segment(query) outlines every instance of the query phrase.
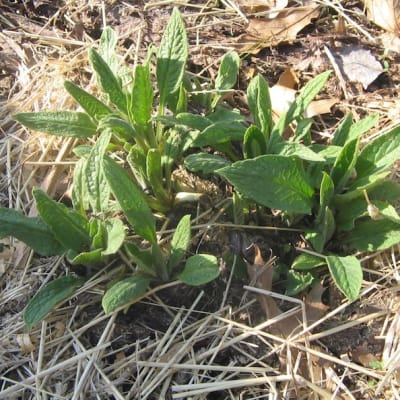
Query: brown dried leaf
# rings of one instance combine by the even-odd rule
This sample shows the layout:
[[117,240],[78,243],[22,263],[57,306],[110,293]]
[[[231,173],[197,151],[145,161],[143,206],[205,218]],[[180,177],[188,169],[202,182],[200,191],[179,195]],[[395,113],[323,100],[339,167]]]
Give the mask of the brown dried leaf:
[[288,0],[237,0],[236,2],[241,10],[248,13],[253,13],[271,10],[272,11],[267,14],[267,18],[271,19],[276,17],[280,12],[276,12],[283,9],[288,5]]
[[365,6],[367,10],[367,14],[369,19],[377,25],[389,32],[400,33],[400,0],[364,0]]
[[336,53],[336,60],[344,75],[351,81],[363,83],[362,84],[365,90],[368,87],[384,70],[382,66],[376,58],[372,55],[370,51],[358,46],[353,45],[344,48],[340,52]]
[[298,33],[306,26],[310,23],[313,18],[317,18],[319,14],[318,9],[318,5],[313,4],[306,7],[288,8],[280,12],[274,19],[260,18],[253,18],[249,19],[249,24],[247,28],[247,32],[239,38],[241,46],[240,51],[252,54],[256,54],[263,48],[271,46],[275,46],[282,42],[292,41],[296,39]]

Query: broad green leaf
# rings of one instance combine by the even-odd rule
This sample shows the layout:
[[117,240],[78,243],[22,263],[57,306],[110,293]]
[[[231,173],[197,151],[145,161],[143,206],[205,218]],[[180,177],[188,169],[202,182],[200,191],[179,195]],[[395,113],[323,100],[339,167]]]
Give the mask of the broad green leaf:
[[99,85],[104,93],[108,95],[110,101],[121,111],[126,114],[127,112],[126,96],[123,92],[121,85],[111,69],[103,58],[93,49],[89,49],[89,58],[94,70],[95,70]]
[[213,121],[212,121],[206,117],[198,114],[193,114],[189,113],[185,112],[187,113],[179,113],[176,117],[176,119],[177,123],[188,126],[188,127],[201,131],[205,129],[209,126],[212,125]]
[[236,83],[239,71],[240,59],[239,55],[235,52],[229,52],[224,55],[221,62],[215,82],[215,88],[218,90],[228,90],[232,88]]
[[89,267],[97,267],[101,265],[102,259],[102,249],[97,249],[89,251],[77,253],[73,251],[69,251],[66,256],[67,260],[73,265],[83,265]]
[[159,102],[162,109],[166,104],[167,98],[178,90],[182,81],[184,75],[185,67],[188,56],[188,46],[186,33],[183,20],[177,8],[174,8],[171,17],[165,30],[158,51],[157,58],[156,73],[160,99]]
[[128,98],[129,102],[129,115],[132,122],[140,125],[146,127],[150,120],[151,119],[153,104],[154,93],[151,78],[149,64],[144,65],[138,65],[135,67],[133,88],[131,94]]
[[89,201],[94,213],[105,212],[108,208],[109,204],[110,188],[102,170],[102,162],[103,156],[110,141],[112,134],[110,130],[105,130],[98,138],[95,144],[92,148],[86,163],[84,172],[87,185],[87,190]]
[[311,286],[315,279],[312,273],[308,272],[304,273],[305,272],[300,272],[293,270],[289,270],[287,275],[286,288],[286,295],[290,296],[294,296],[298,294],[310,286]]
[[316,220],[315,228],[315,232],[313,232],[306,234],[306,239],[310,241],[315,251],[321,253],[323,250],[325,245],[332,237],[335,231],[336,227],[335,220],[331,209],[327,206],[321,208],[321,210]]
[[140,276],[132,276],[116,283],[107,290],[103,297],[102,302],[102,306],[106,314],[110,313],[121,307],[142,296],[146,291],[150,283],[150,279],[146,277]]
[[306,214],[310,214],[313,204],[313,190],[307,181],[301,163],[291,158],[277,155],[265,155],[253,159],[236,162],[230,166],[215,171],[224,177],[241,193],[247,197],[252,199],[262,205],[294,213]]
[[97,219],[98,218],[93,218],[89,223],[89,228],[90,236],[92,241],[91,245],[91,249],[102,249],[105,247],[106,243],[106,230],[104,225],[101,220]]
[[353,114],[349,112],[340,124],[337,129],[332,140],[332,144],[336,146],[341,146],[341,147],[345,145],[349,137],[349,133],[352,125],[353,123]]
[[271,152],[284,156],[295,156],[299,158],[307,161],[316,162],[325,162],[326,160],[320,154],[316,153],[306,146],[302,144],[293,142],[278,142],[280,143],[275,143],[271,149]]
[[28,128],[31,129],[46,133],[61,136],[67,136],[85,138],[94,135],[96,132],[97,127],[86,113],[67,111],[40,111],[42,112],[20,113],[13,115],[13,118]]
[[129,177],[124,169],[108,156],[104,156],[103,161],[103,168],[104,174],[110,186],[111,190],[124,213],[128,221],[135,230],[137,234],[153,244],[157,243],[154,217],[146,201],[144,194],[137,188]]
[[128,153],[127,160],[130,167],[138,184],[142,189],[146,189],[148,186],[147,176],[146,169],[146,154],[137,146],[133,146]]
[[87,184],[84,172],[86,168],[86,164],[87,160],[81,157],[75,165],[73,176],[72,196],[71,196],[73,207],[74,209],[83,215],[85,215],[85,211],[89,209],[89,196]]
[[400,126],[395,127],[395,128],[366,145],[359,155],[356,165],[357,175],[357,182],[360,178],[378,174],[389,167],[400,158]]
[[254,122],[262,132],[265,136],[266,140],[269,136],[270,132],[272,128],[272,109],[269,90],[268,84],[262,75],[258,74],[250,83],[247,90],[248,105],[254,119]]
[[104,60],[116,76],[118,71],[118,60],[115,51],[117,43],[118,38],[116,32],[111,28],[107,26],[104,29],[101,35],[99,42],[99,54]]
[[219,276],[219,270],[218,261],[216,257],[212,255],[206,254],[198,254],[188,258],[183,272],[179,274],[177,278],[185,284],[193,286],[197,286],[205,284],[215,279]]
[[312,125],[313,123],[313,119],[311,118],[306,118],[299,121],[298,122],[294,133],[293,138],[289,139],[295,143],[299,143],[301,142],[309,148],[311,144],[311,133],[310,135]]
[[79,87],[69,81],[64,81],[64,87],[69,93],[76,101],[86,112],[91,117],[95,120],[99,120],[102,116],[103,117],[112,113],[112,110],[106,105],[95,97]]
[[389,202],[376,201],[372,204],[379,210],[380,217],[382,217],[399,224],[400,223],[400,219],[399,215],[396,210],[397,209],[388,203]]
[[132,143],[134,139],[139,142],[142,146],[143,142],[143,139],[139,137],[134,127],[129,123],[125,120],[119,117],[114,114],[110,114],[102,118],[99,122],[98,130],[102,131],[108,129],[120,139]]
[[330,273],[339,289],[351,302],[358,298],[361,287],[363,276],[362,268],[358,259],[353,256],[342,257],[332,256],[327,256],[326,259]]
[[331,145],[325,145],[315,144],[307,147],[316,153],[321,157],[325,159],[327,165],[333,165],[336,159],[342,150],[342,147]]
[[186,215],[182,217],[176,229],[171,242],[170,250],[170,254],[168,264],[168,268],[171,273],[179,264],[182,260],[187,250],[190,243],[191,237],[191,230],[190,215]]
[[150,183],[154,196],[162,203],[167,206],[172,202],[163,186],[163,174],[161,162],[161,155],[159,149],[150,149],[147,154],[146,163],[146,170],[147,178]]
[[334,184],[336,193],[341,193],[345,187],[351,175],[357,160],[359,140],[360,139],[356,138],[347,142],[338,156],[331,170],[330,175]]
[[121,247],[124,242],[126,234],[125,233],[125,228],[123,223],[120,219],[116,218],[112,218],[105,220],[103,224],[104,224],[106,232],[106,248],[101,252],[102,256],[111,255],[116,253]]
[[371,220],[369,217],[355,222],[355,228],[351,231],[341,236],[340,241],[359,251],[375,251],[384,250],[400,242],[400,226],[399,224],[386,219],[378,220]]
[[368,131],[376,126],[379,120],[379,115],[377,114],[372,114],[365,117],[367,118],[362,119],[351,125],[346,142],[346,143],[351,140],[358,138],[364,133]]
[[298,256],[293,262],[291,267],[294,269],[299,270],[310,270],[326,264],[326,262],[324,258],[322,258],[308,254],[303,253]]
[[206,115],[207,119],[211,120],[214,123],[230,121],[233,122],[246,122],[246,118],[237,110],[234,110],[226,108],[220,105],[217,105],[214,111]]
[[222,168],[231,164],[229,161],[217,155],[206,153],[195,153],[197,154],[192,154],[186,157],[184,161],[184,167],[193,172],[201,172],[205,174],[209,174],[213,173],[218,169]]
[[235,121],[223,121],[212,124],[205,129],[198,135],[194,141],[193,146],[201,147],[206,146],[211,146],[216,144],[229,142],[237,140],[242,141],[244,137],[246,131],[246,127],[242,123]]
[[176,130],[175,129],[171,129],[168,137],[165,142],[164,151],[162,155],[162,165],[165,169],[165,176],[168,177],[171,175],[171,169],[173,165],[181,156],[183,143],[185,136]]
[[41,217],[53,233],[58,242],[62,244],[65,249],[70,249],[76,252],[80,252],[85,249],[89,248],[90,244],[89,229],[87,219],[80,214],[73,210],[69,210],[66,206],[51,199],[40,189],[34,189],[33,192],[37,209]]
[[28,329],[30,329],[37,323],[43,319],[56,305],[70,297],[77,289],[83,285],[84,279],[73,276],[66,276],[57,279],[49,283],[38,291],[30,301],[24,312],[24,322]]
[[7,236],[12,236],[25,243],[34,250],[34,251],[43,256],[49,256],[62,254],[65,250],[63,246],[57,241],[53,233],[40,217],[27,217],[18,211],[13,209],[5,208],[0,208],[0,238]]
[[323,208],[330,205],[332,199],[334,194],[334,184],[331,178],[327,173],[323,172],[323,177],[321,182],[320,193],[320,207]]
[[267,150],[267,146],[265,136],[257,126],[253,125],[249,126],[245,133],[243,143],[243,151],[245,159],[252,158],[265,154]]

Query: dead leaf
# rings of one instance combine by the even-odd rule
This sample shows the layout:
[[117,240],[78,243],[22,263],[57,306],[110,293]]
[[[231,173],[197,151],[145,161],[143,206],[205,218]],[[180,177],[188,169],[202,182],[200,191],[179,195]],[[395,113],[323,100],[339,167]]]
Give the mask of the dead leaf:
[[377,25],[389,32],[400,33],[400,0],[364,0],[365,6],[367,10],[367,14],[369,19]]
[[343,73],[350,81],[363,83],[362,84],[365,90],[368,87],[384,70],[382,66],[376,58],[372,55],[370,51],[355,45],[347,46],[341,51],[336,53],[336,61]]
[[238,0],[236,1],[241,11],[248,13],[254,13],[258,12],[271,11],[266,14],[267,18],[272,19],[278,15],[280,10],[284,9],[288,5],[288,0]]
[[262,49],[269,46],[275,46],[282,42],[288,42],[295,40],[299,32],[310,23],[313,18],[317,18],[319,14],[318,5],[313,4],[306,7],[287,8],[281,11],[274,19],[260,18],[253,18],[249,19],[249,24],[246,30],[248,32],[239,37],[240,51],[252,54],[256,54]]

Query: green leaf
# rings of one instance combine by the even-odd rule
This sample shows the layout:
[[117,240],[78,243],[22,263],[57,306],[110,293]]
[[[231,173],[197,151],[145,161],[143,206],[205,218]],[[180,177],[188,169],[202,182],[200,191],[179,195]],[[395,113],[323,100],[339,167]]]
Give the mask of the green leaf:
[[326,262],[324,258],[319,257],[308,254],[303,253],[298,256],[293,262],[291,267],[294,269],[299,270],[310,270],[326,264]]
[[87,160],[81,157],[75,165],[73,176],[72,196],[71,196],[73,208],[81,214],[85,216],[85,211],[89,209],[89,196],[87,184],[84,171],[86,167]]
[[217,105],[214,111],[206,115],[207,119],[211,120],[213,124],[214,123],[230,121],[233,122],[240,122],[244,123],[246,122],[246,118],[237,110],[228,109],[223,106],[219,105]]
[[351,302],[358,298],[361,287],[363,276],[362,268],[358,259],[353,256],[342,257],[332,256],[327,256],[326,259],[330,273],[339,289]]
[[90,247],[90,241],[88,223],[87,219],[75,211],[71,210],[68,210],[66,206],[51,199],[40,189],[33,189],[33,195],[35,199],[37,209],[41,217],[49,227],[57,241],[63,245],[65,249],[70,249],[79,252]]
[[323,177],[321,182],[320,193],[320,207],[323,208],[330,205],[332,198],[333,200],[334,190],[334,184],[330,176],[324,172],[323,173]]
[[357,171],[357,180],[355,184],[363,177],[374,175],[386,169],[400,158],[400,125],[387,133],[379,137],[365,146],[359,156],[355,167]]
[[353,230],[342,235],[340,239],[341,243],[349,245],[350,247],[360,251],[377,251],[384,250],[400,242],[400,228],[399,224],[386,219],[372,221],[369,217],[355,222],[355,227]]
[[69,81],[64,81],[64,87],[80,106],[85,110],[87,114],[95,120],[99,120],[100,118],[112,113],[112,110],[106,105],[95,97],[79,87]]
[[131,144],[134,139],[140,142],[138,143],[143,143],[143,139],[141,140],[133,126],[125,120],[119,117],[114,114],[110,114],[102,118],[99,122],[98,130],[102,131],[108,129],[120,139],[124,141],[131,142]]
[[170,205],[171,201],[166,190],[164,189],[163,184],[163,172],[161,162],[161,152],[157,149],[150,149],[147,154],[146,163],[146,172],[148,181],[150,182],[153,193],[157,200],[167,206]]
[[111,255],[117,253],[123,244],[126,236],[125,232],[125,228],[123,223],[120,219],[116,218],[110,218],[103,222],[106,232],[106,248],[101,252],[102,256]]
[[89,49],[89,58],[97,77],[100,86],[103,92],[109,96],[109,100],[121,111],[126,114],[127,112],[127,104],[126,97],[118,80],[111,69],[107,64],[105,60],[93,49]]
[[108,208],[110,192],[110,188],[102,170],[102,160],[112,135],[110,130],[106,130],[101,134],[92,148],[86,163],[84,172],[87,185],[87,190],[89,201],[94,213],[105,212]]
[[237,121],[231,121],[227,120],[212,124],[205,129],[198,135],[194,141],[193,146],[202,147],[215,145],[220,143],[224,143],[237,140],[242,141],[244,137],[246,130],[245,126],[241,123]]
[[262,75],[258,74],[250,83],[247,90],[248,105],[254,119],[254,122],[262,132],[267,140],[268,137],[272,128],[272,109],[269,90],[268,84]]
[[213,123],[213,121],[212,121],[206,117],[198,114],[193,114],[189,113],[185,112],[187,113],[179,113],[176,117],[177,122],[180,124],[185,125],[193,129],[201,131],[205,129]]
[[152,248],[141,249],[135,244],[131,242],[126,242],[124,247],[127,252],[129,257],[137,266],[138,271],[151,276],[156,277],[157,273],[154,263]]
[[137,234],[147,240],[152,244],[156,244],[157,242],[154,217],[147,203],[144,195],[134,184],[127,174],[126,171],[108,156],[104,156],[103,161],[103,170],[106,178],[114,195],[125,215],[128,221],[135,230]]
[[215,88],[218,90],[228,90],[232,88],[236,83],[239,71],[240,59],[239,55],[235,52],[229,52],[224,55],[221,62],[215,82]]
[[170,272],[174,270],[179,264],[182,260],[189,246],[191,238],[191,230],[190,215],[186,215],[182,217],[176,229],[171,242],[170,253],[168,264],[168,268]]
[[314,152],[310,148],[299,143],[289,142],[280,142],[274,144],[271,150],[271,152],[284,156],[295,156],[299,158],[307,161],[316,162],[325,162],[326,160],[319,154]]
[[358,151],[359,139],[354,139],[347,142],[338,156],[331,170],[330,175],[334,183],[336,193],[341,193],[345,187],[351,175],[357,160]]
[[265,206],[295,213],[306,214],[310,214],[313,204],[313,190],[307,181],[301,163],[291,158],[277,155],[265,155],[253,159],[236,162],[230,166],[216,171],[219,174],[226,178],[239,192]]
[[198,254],[188,258],[183,272],[179,274],[177,278],[185,284],[193,286],[197,286],[205,284],[215,279],[219,276],[219,268],[217,259],[215,256],[206,254]]
[[13,209],[4,208],[0,208],[0,238],[7,236],[12,236],[25,243],[34,250],[34,251],[43,256],[49,256],[62,254],[65,250],[63,246],[56,240],[53,233],[40,217],[27,217],[18,211]]
[[133,88],[131,94],[128,98],[129,102],[129,108],[128,110],[131,121],[144,127],[146,127],[150,120],[151,119],[153,104],[154,93],[151,78],[149,64],[144,65],[138,65],[135,67]]
[[193,172],[201,172],[205,174],[209,174],[213,173],[218,169],[222,168],[231,164],[229,161],[217,155],[206,153],[195,153],[197,154],[192,154],[186,157],[184,161],[184,167]]
[[338,127],[332,140],[332,144],[336,146],[344,146],[346,143],[348,139],[350,130],[353,123],[353,114],[349,112],[343,120]]
[[117,43],[118,38],[116,32],[111,28],[107,26],[104,29],[101,35],[99,42],[99,54],[104,60],[113,72],[116,75],[118,71],[118,60],[115,51]]
[[110,313],[121,307],[142,296],[146,291],[149,285],[151,280],[149,278],[141,276],[132,276],[116,283],[107,290],[103,297],[102,302],[102,306],[106,314]]
[[320,212],[316,220],[315,228],[315,232],[308,233],[305,238],[310,241],[315,251],[319,253],[323,251],[325,245],[332,237],[335,231],[336,227],[335,220],[331,209],[327,206],[321,207]]
[[97,249],[89,251],[77,253],[73,251],[68,251],[66,257],[68,262],[74,265],[83,265],[89,267],[97,267],[101,264],[102,260],[102,249]]
[[243,151],[245,159],[252,158],[265,154],[267,150],[267,146],[265,136],[257,126],[252,125],[247,128],[244,136],[243,145]]
[[367,118],[362,119],[351,125],[346,142],[347,144],[347,142],[359,137],[364,133],[375,127],[379,121],[379,115],[377,114],[372,114],[365,117]]
[[13,118],[28,128],[53,135],[85,138],[95,134],[97,127],[86,113],[67,111],[40,111],[42,112],[20,113],[13,115]]
[[289,270],[287,275],[286,290],[286,295],[290,296],[294,296],[298,294],[310,286],[311,286],[314,280],[314,276],[309,272],[306,273],[293,270]]
[[83,285],[84,281],[83,279],[73,276],[66,276],[57,279],[49,283],[35,294],[24,311],[24,322],[28,329],[30,329],[37,323],[43,319],[56,305],[70,297],[77,289]]
[[160,98],[159,101],[162,109],[165,105],[168,97],[178,90],[183,79],[186,63],[188,56],[188,46],[186,33],[183,20],[177,8],[174,8],[171,17],[165,30],[161,41],[157,56],[156,74]]

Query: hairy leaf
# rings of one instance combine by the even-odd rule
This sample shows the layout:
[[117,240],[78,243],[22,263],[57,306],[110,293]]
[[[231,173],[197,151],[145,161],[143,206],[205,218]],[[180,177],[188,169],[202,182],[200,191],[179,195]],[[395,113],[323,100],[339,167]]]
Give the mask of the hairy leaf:
[[94,135],[96,131],[96,126],[91,119],[86,113],[67,111],[40,111],[42,112],[20,113],[13,115],[13,118],[28,128],[31,129],[46,133],[61,136],[67,136],[85,138]]
[[24,322],[28,329],[30,329],[37,323],[43,319],[56,305],[70,297],[84,282],[84,279],[73,276],[64,276],[49,283],[37,292],[33,298],[30,301],[24,312]]
[[180,221],[176,229],[171,242],[170,253],[168,264],[169,272],[173,271],[179,264],[182,260],[187,250],[190,243],[191,237],[191,230],[190,215],[185,215]]
[[184,161],[185,168],[191,171],[196,172],[201,172],[205,174],[209,174],[214,172],[218,169],[222,168],[231,164],[229,161],[217,155],[206,153],[195,153],[197,154],[192,154],[186,157]]
[[12,236],[25,243],[40,255],[45,256],[57,255],[62,254],[65,250],[63,246],[57,241],[53,233],[40,217],[27,217],[18,211],[13,209],[4,208],[0,208],[0,238],[7,236]]
[[188,258],[183,272],[179,274],[177,278],[185,284],[193,286],[197,286],[205,284],[217,278],[219,274],[219,268],[217,259],[215,256],[206,254],[198,254]]

